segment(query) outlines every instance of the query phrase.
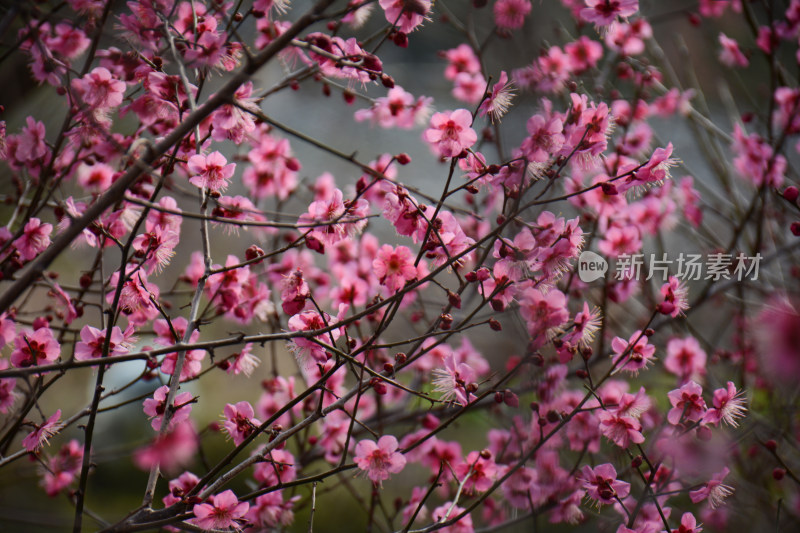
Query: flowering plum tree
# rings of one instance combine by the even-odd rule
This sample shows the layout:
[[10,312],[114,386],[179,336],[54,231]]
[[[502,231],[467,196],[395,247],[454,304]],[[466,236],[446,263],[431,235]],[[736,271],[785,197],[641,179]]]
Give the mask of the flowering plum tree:
[[794,531],[800,526],[798,379],[800,375],[800,205],[798,201],[800,0],[665,2],[626,0],[470,0],[128,0],[6,2],[0,23],[4,77],[18,64],[52,113],[4,94],[0,139],[4,207],[0,212],[0,488],[0,530],[34,531],[33,510],[52,528],[78,532],[340,530],[403,532],[533,530],[548,523],[609,532]]

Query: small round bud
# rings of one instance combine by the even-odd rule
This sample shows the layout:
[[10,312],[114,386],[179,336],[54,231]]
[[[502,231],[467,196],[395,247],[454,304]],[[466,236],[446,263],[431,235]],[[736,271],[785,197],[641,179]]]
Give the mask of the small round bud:
[[655,331],[651,328],[647,328],[646,330],[645,328],[644,334],[645,336],[650,337],[654,335],[655,333]]
[[504,396],[503,392],[499,391],[496,391],[494,395],[494,399],[495,403],[500,404],[504,403]]
[[502,331],[502,326],[499,321],[495,320],[497,319],[491,318],[488,322],[490,328],[495,331]]
[[790,227],[790,230],[794,236],[800,236],[800,222],[793,222]]
[[395,355],[395,361],[399,364],[403,364],[407,361],[407,356],[404,352],[400,352]]
[[398,31],[394,35],[392,39],[395,45],[401,48],[408,48],[408,38],[407,34]]
[[506,405],[513,408],[519,408],[519,400],[518,396],[508,389],[503,392],[503,400]]
[[487,449],[483,449],[480,453],[480,457],[486,460],[488,460],[492,458],[492,454],[490,450]]
[[643,459],[641,455],[636,455],[631,461],[631,466],[633,469],[637,469],[642,465],[643,461]]
[[394,371],[394,366],[392,363],[388,362],[385,362],[383,366],[385,372],[392,374]]
[[448,290],[447,295],[449,304],[457,309],[461,309],[461,298],[458,294]]
[[264,256],[264,251],[259,247],[255,245],[251,245],[245,252],[245,256],[248,261]]
[[784,198],[790,202],[796,202],[799,196],[800,196],[800,192],[796,186],[790,186],[785,188],[782,194]]
[[395,160],[401,165],[406,165],[410,163],[411,161],[411,157],[406,153],[401,153],[395,156]]
[[764,446],[771,452],[775,452],[777,449],[777,444],[775,440],[770,439],[764,443]]
[[772,471],[772,475],[774,479],[779,481],[783,479],[786,473],[786,470],[782,468],[776,468]]
[[395,87],[395,83],[392,77],[387,74],[383,73],[381,75],[381,82],[383,86],[390,89]]
[[452,327],[453,319],[452,315],[448,313],[443,313],[440,317],[439,327],[444,330],[448,330]]
[[422,421],[422,425],[424,429],[431,430],[435,429],[439,426],[440,422],[438,418],[432,414],[428,413],[423,417]]

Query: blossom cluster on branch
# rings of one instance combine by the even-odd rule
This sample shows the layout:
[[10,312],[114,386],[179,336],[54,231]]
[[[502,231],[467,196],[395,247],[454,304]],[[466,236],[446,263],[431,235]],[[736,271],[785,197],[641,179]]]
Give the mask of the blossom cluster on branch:
[[[701,0],[682,7],[635,0],[570,0],[538,4],[529,0],[294,0],[65,0],[3,6],[1,62],[25,63],[31,82],[64,115],[61,123],[19,101],[2,109],[0,139],[5,205],[0,222],[0,478],[35,469],[42,494],[68,503],[72,531],[244,531],[361,529],[418,533],[492,531],[547,522],[621,533],[796,529],[800,523],[797,377],[800,373],[800,207],[795,162],[800,160],[800,89],[797,82],[800,1]],[[681,28],[681,37],[711,44],[721,113],[682,42],[674,53],[660,40],[664,26]],[[129,481],[104,488],[130,511],[116,515],[94,504],[105,499],[93,478],[112,467],[139,471],[133,500]],[[729,260],[704,279],[690,280],[666,258],[686,251]],[[320,101],[334,116],[374,138],[366,147],[307,115]],[[634,267],[630,256],[659,256],[663,279]],[[339,525],[334,517],[345,499],[363,513]],[[430,64],[436,67],[443,94],[428,97]],[[290,123],[271,103],[300,102]],[[387,133],[405,136],[409,154],[396,149]],[[304,170],[322,162],[332,167],[316,177]],[[75,393],[75,380],[88,380],[86,399]],[[122,417],[126,431],[104,435]]]

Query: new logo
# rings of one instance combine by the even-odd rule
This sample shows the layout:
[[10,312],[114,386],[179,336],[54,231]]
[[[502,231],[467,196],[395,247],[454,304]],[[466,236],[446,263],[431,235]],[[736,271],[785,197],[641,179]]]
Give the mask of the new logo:
[[598,279],[603,278],[608,270],[608,264],[606,260],[595,252],[589,251],[583,251],[580,255],[578,261],[578,275],[582,282],[589,283]]

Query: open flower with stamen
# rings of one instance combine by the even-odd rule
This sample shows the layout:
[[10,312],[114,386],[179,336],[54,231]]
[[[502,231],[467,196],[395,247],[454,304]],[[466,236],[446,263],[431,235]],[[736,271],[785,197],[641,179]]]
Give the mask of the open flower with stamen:
[[49,438],[58,433],[65,425],[60,422],[61,410],[59,409],[41,425],[34,425],[35,430],[29,434],[23,439],[22,443],[26,450],[30,452],[38,451],[42,446],[48,442]]
[[693,503],[698,503],[704,500],[708,499],[709,504],[712,509],[717,507],[729,496],[735,491],[731,486],[723,484],[722,480],[729,474],[730,470],[725,466],[721,471],[715,474],[701,489],[690,491],[690,498]]
[[715,389],[712,402],[714,407],[709,409],[705,414],[702,422],[717,425],[722,421],[733,427],[738,427],[738,419],[745,416],[747,409],[745,405],[747,400],[744,395],[744,391],[737,391],[733,382],[728,381],[726,388]]
[[236,530],[242,529],[238,521],[246,515],[250,506],[248,502],[240,502],[233,491],[227,490],[209,498],[209,503],[196,504],[193,508],[193,512],[196,518],[192,520],[194,524],[203,529],[211,529],[215,530],[226,529],[232,527]]
[[434,391],[442,394],[440,399],[445,402],[453,400],[464,406],[469,403],[469,393],[468,388],[472,385],[476,374],[472,368],[466,363],[457,363],[455,357],[454,353],[450,353],[444,360],[445,368],[438,368],[433,370],[434,380],[433,378]]
[[370,440],[360,440],[356,446],[354,460],[358,467],[366,473],[370,480],[379,485],[391,475],[401,472],[406,464],[406,458],[397,451],[399,445],[397,439],[390,435],[383,435],[377,442]]
[[227,404],[224,410],[224,427],[236,446],[239,446],[244,440],[250,436],[261,423],[258,419],[254,418],[254,410],[250,403],[246,401],[242,401],[235,404]]
[[685,283],[674,276],[670,276],[668,282],[661,286],[660,291],[664,299],[657,308],[660,313],[668,315],[674,318],[679,315],[683,315],[685,311],[689,309],[688,296],[688,289]]
[[514,85],[513,81],[509,81],[507,73],[502,71],[498,82],[494,85],[490,94],[481,104],[479,110],[481,116],[489,115],[493,122],[499,122],[502,117],[506,114],[514,97]]
[[583,347],[589,346],[593,341],[595,334],[602,324],[602,315],[600,309],[595,306],[590,310],[588,302],[584,302],[582,311],[576,314],[574,321],[574,328],[565,336],[565,340],[572,343],[577,343]]
[[586,496],[595,501],[598,505],[605,504],[613,504],[618,499],[622,499],[628,496],[630,492],[630,484],[623,481],[617,480],[617,473],[614,467],[610,463],[606,463],[593,468],[588,465],[584,465],[581,477],[584,481],[583,486],[586,492]]

